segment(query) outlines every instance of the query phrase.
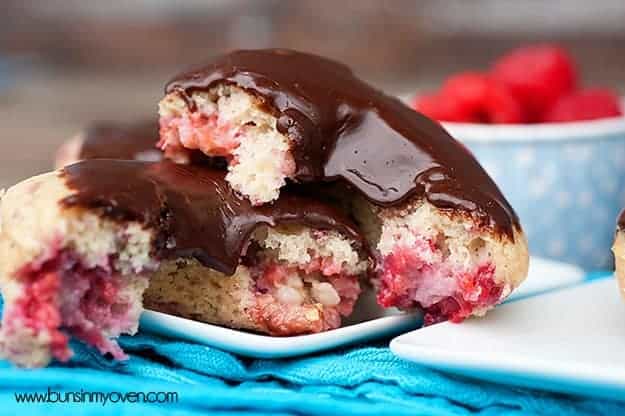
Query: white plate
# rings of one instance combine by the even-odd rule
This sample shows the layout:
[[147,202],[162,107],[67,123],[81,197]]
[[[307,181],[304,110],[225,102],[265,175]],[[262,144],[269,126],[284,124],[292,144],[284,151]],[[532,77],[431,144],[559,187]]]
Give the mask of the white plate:
[[369,341],[398,334],[415,329],[421,324],[421,314],[406,314],[393,310],[384,310],[378,307],[372,294],[368,294],[359,300],[354,312],[347,322],[341,328],[317,334],[287,337],[273,337],[241,331],[195,321],[153,311],[145,311],[141,318],[141,329],[172,337],[193,341],[245,356],[257,358],[282,358],[303,355],[360,342]]
[[560,392],[625,400],[625,304],[620,298],[614,279],[603,279],[598,281],[500,306],[482,319],[472,319],[460,325],[443,323],[402,335],[391,342],[391,350],[400,357],[424,365],[471,377],[502,383]]
[[508,300],[514,300],[541,293],[551,290],[575,284],[581,281],[584,277],[585,273],[580,267],[560,262],[536,257],[532,257],[531,259],[527,278],[518,289],[517,289],[509,296]]
[[[246,356],[258,358],[281,358],[308,354],[346,345],[387,337],[415,329],[421,324],[420,314],[402,314],[395,310],[384,310],[378,307],[372,293],[361,296],[354,313],[342,328],[318,334],[290,337],[271,337],[226,328],[182,318],[167,314],[153,311],[145,311],[141,318],[141,329],[150,331],[165,336],[183,339],[215,347]],[[574,266],[546,260],[532,258],[529,276],[524,283],[510,298],[512,299],[574,283],[583,277],[583,272]]]

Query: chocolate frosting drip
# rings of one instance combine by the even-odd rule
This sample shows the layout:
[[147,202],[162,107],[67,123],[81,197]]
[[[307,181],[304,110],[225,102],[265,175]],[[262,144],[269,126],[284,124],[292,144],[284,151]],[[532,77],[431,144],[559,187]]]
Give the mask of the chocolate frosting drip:
[[188,102],[193,91],[205,91],[220,83],[234,84],[259,97],[276,116],[278,130],[288,136],[294,144],[293,151],[297,165],[296,179],[301,182],[344,180],[372,202],[381,206],[393,206],[413,195],[421,196],[442,210],[463,210],[485,226],[513,237],[513,228],[519,226],[516,215],[495,184],[465,147],[452,138],[441,126],[411,109],[395,98],[381,92],[357,78],[347,66],[318,56],[289,50],[273,49],[269,50],[240,50],[217,58],[203,67],[186,72],[171,80],[165,89],[167,93],[178,92]]
[[625,230],[625,208],[619,215],[618,219],[617,224],[619,230]]
[[60,202],[67,207],[79,207],[98,210],[104,217],[121,221],[138,221],[157,231],[156,255],[163,258],[194,257],[204,265],[229,275],[234,273],[253,231],[260,225],[299,224],[314,228],[335,230],[356,241],[366,248],[354,224],[333,207],[311,199],[287,193],[274,203],[255,208],[246,200],[240,198],[233,193],[225,180],[225,172],[196,165],[179,165],[165,161],[157,163],[100,159],[85,161],[63,168],[62,175],[73,194]]
[[79,156],[80,160],[102,158],[132,160],[136,159],[154,161],[162,159],[162,152],[155,147],[159,137],[159,129],[158,122],[154,120],[149,120],[127,124],[110,122],[99,122],[89,127],[86,131]]

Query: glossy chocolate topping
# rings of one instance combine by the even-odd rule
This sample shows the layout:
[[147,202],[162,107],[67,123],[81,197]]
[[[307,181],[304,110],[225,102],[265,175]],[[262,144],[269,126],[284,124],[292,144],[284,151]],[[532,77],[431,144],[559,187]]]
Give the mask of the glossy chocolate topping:
[[141,222],[157,231],[156,254],[160,257],[195,257],[204,265],[229,275],[234,273],[252,233],[258,225],[299,224],[318,229],[330,229],[335,230],[364,245],[355,226],[342,214],[330,206],[314,200],[286,193],[275,203],[259,207],[252,207],[248,201],[241,199],[233,193],[225,180],[225,172],[196,165],[179,165],[165,161],[157,163],[100,159],[84,161],[64,168],[62,173],[67,185],[74,193],[61,202],[66,207],[76,206],[98,210],[105,217],[122,221],[132,220]]
[[466,148],[453,139],[441,126],[411,109],[395,98],[381,92],[357,78],[347,66],[318,56],[287,50],[242,50],[222,56],[201,68],[183,73],[168,83],[165,91],[180,93],[187,101],[191,93],[208,89],[220,83],[235,84],[262,99],[267,107],[278,119],[278,129],[290,137],[297,166],[296,175],[300,182],[344,180],[374,203],[383,206],[392,206],[412,195],[422,196],[440,209],[466,211],[483,225],[512,236],[519,219],[494,183]]
[[84,134],[84,139],[79,156],[81,160],[87,159],[106,158],[112,159],[157,161],[162,159],[162,152],[155,147],[159,139],[159,127],[157,121],[142,121],[128,124],[109,122],[99,122],[89,127]]
[[621,230],[625,230],[625,208],[619,215],[617,222],[618,229]]

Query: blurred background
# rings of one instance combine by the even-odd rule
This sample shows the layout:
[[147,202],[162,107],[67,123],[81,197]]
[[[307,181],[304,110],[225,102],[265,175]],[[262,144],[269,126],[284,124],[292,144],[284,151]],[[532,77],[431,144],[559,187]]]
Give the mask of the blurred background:
[[92,120],[130,120],[154,114],[165,83],[180,69],[232,48],[288,47],[314,52],[345,61],[362,77],[391,92],[409,94],[435,87],[450,73],[465,69],[484,69],[496,56],[517,45],[534,41],[556,41],[566,46],[578,61],[585,82],[613,87],[621,93],[625,92],[625,0],[557,0],[546,2],[539,0],[402,0],[386,1],[368,0],[348,1],[326,0],[279,1],[275,0],[119,0],[97,1],[71,0],[0,0],[0,141],[0,188],[51,168],[51,154],[61,142]]
[[181,68],[231,48],[290,47],[315,52],[345,61],[363,77],[382,87],[398,93],[408,93],[434,86],[453,71],[469,68],[481,68],[506,49],[531,40],[556,40],[568,46],[581,64],[581,71],[590,82],[613,85],[622,91],[625,84],[625,0],[565,0],[545,2],[540,0],[462,0],[440,1],[397,0],[391,1],[366,0],[350,1],[322,0],[283,1],[269,0],[119,0],[97,1],[69,0],[0,0],[0,137],[4,145],[0,156],[0,187],[48,169],[53,148],[92,119],[131,119],[154,113],[165,82]]

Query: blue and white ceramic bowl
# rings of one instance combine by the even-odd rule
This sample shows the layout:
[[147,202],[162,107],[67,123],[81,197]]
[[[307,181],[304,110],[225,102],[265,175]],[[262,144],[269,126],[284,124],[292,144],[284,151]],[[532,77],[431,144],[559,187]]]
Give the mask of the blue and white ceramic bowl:
[[467,145],[498,185],[519,216],[529,240],[530,251],[534,254],[576,264],[588,269],[612,267],[612,258],[610,250],[618,214],[625,205],[625,117],[591,121],[527,125],[483,125],[459,123],[442,123],[453,136]]

